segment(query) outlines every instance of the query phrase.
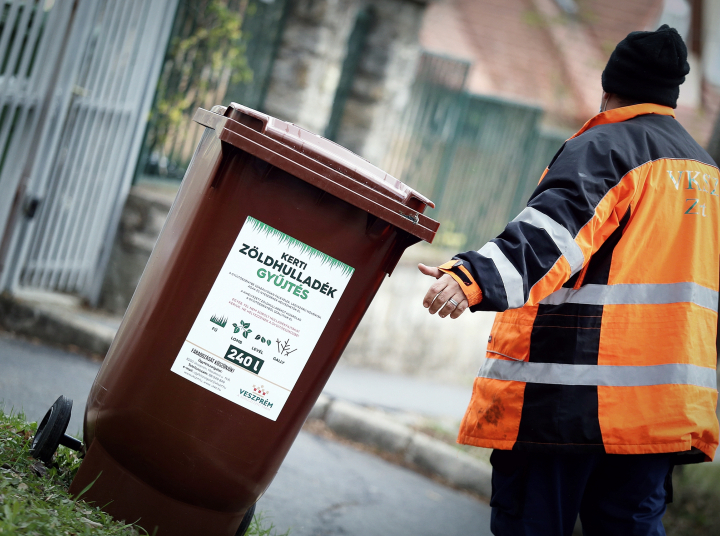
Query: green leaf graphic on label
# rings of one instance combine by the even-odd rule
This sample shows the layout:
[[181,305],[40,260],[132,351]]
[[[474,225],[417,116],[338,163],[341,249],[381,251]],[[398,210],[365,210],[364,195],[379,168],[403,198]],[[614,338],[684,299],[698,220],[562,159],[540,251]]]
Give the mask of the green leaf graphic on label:
[[247,336],[253,331],[248,329],[249,330],[244,331],[243,333],[243,337],[245,338],[249,337]]
[[255,340],[259,340],[261,337],[260,335],[256,335]]
[[264,343],[266,342],[266,339],[263,337],[261,337],[261,342]]
[[266,339],[266,343],[269,347],[271,345],[271,341],[268,339],[267,341]]
[[241,329],[237,324],[233,323],[234,333],[238,333],[240,330]]

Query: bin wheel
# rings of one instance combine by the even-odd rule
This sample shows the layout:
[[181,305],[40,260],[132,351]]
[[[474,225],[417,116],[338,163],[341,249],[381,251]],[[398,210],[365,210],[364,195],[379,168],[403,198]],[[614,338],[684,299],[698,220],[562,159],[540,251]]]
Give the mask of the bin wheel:
[[253,518],[256,506],[254,503],[248,510],[244,516],[238,529],[235,536],[244,536],[249,528]]
[[76,439],[65,434],[70,420],[73,401],[64,396],[60,396],[51,407],[45,415],[38,427],[32,442],[30,453],[34,458],[38,459],[47,465],[50,463],[57,449],[60,444],[79,451],[82,447],[82,443]]

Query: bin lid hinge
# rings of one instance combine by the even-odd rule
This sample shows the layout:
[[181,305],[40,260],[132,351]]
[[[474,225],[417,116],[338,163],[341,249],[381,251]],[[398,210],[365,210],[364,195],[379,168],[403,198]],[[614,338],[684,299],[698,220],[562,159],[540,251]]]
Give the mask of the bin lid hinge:
[[417,213],[407,214],[400,212],[398,214],[407,219],[411,221],[415,224],[419,224],[419,216]]

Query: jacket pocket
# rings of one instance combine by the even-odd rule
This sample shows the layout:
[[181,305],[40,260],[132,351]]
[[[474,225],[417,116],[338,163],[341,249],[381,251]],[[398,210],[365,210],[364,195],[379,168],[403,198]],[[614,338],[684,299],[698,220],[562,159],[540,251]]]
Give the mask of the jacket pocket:
[[518,309],[510,310],[497,314],[492,328],[487,347],[487,358],[506,359],[520,361],[529,361],[530,340],[534,322],[537,315],[538,306],[530,306]]

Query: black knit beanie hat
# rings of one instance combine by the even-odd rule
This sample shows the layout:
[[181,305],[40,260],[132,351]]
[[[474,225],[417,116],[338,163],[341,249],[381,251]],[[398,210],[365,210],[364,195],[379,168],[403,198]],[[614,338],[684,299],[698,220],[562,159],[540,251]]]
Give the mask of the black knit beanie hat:
[[687,59],[687,48],[677,30],[664,24],[655,32],[641,31],[632,32],[616,46],[602,74],[602,86],[605,92],[616,94],[643,102],[648,102],[676,108],[679,94],[679,89],[690,69]]

